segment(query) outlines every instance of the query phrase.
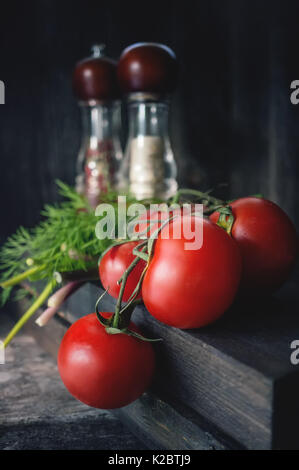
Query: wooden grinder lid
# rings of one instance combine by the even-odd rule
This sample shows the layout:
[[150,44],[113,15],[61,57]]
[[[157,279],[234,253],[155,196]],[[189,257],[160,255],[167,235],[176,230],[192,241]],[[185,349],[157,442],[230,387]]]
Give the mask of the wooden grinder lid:
[[82,102],[100,102],[118,99],[120,94],[117,79],[117,62],[103,55],[104,45],[94,45],[92,48],[92,56],[82,60],[76,64],[73,74],[73,91],[78,100]]
[[173,51],[168,47],[162,44],[156,43],[148,43],[144,42],[134,44],[128,47],[123,51],[118,64],[117,73],[120,86],[124,93],[130,93],[145,92],[161,94],[167,94],[173,92],[176,86],[177,80],[178,70],[176,57]]

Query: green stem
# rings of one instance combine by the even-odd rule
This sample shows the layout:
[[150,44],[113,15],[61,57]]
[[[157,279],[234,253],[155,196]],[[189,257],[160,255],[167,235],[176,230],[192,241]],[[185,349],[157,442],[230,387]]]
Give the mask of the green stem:
[[133,306],[132,313],[135,307],[135,306],[141,303],[142,303],[142,299],[137,299],[137,297],[140,291],[143,280],[144,277],[148,268],[148,266],[146,266],[143,271],[141,275],[137,285],[135,289],[128,300],[128,301],[124,307],[120,310],[120,316],[123,316],[124,312],[126,312],[126,318],[128,318],[128,316],[127,311],[131,309],[129,308]]
[[104,296],[105,296],[108,291],[108,289],[101,294],[96,303],[95,308],[97,317],[99,321],[105,328],[110,327],[111,327],[111,320],[110,318],[106,318],[102,316],[99,310],[99,306],[100,302]]
[[114,313],[112,325],[114,328],[118,328],[119,324],[119,319],[122,302],[123,295],[127,280],[127,279],[129,275],[140,260],[140,258],[136,257],[129,267],[127,269],[124,274],[122,278],[120,291],[115,309],[115,313]]
[[46,300],[49,296],[53,290],[56,284],[55,280],[52,279],[46,286],[40,295],[20,319],[8,334],[3,343],[3,346],[6,347],[23,326],[38,309]]
[[31,268],[20,274],[15,276],[8,280],[1,283],[0,285],[2,288],[6,288],[18,284],[22,281],[41,270],[45,269],[46,265],[39,265]]
[[182,195],[190,195],[195,196],[202,201],[206,201],[215,205],[222,205],[223,201],[214,197],[209,195],[209,193],[207,193],[192,189],[182,188],[183,189],[179,189],[172,199],[172,203],[178,203]]

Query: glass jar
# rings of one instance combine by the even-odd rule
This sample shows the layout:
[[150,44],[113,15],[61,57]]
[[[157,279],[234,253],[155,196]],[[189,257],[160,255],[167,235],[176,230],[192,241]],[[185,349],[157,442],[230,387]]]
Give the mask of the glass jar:
[[100,194],[114,188],[119,165],[122,158],[122,151],[119,137],[120,133],[120,102],[113,102],[109,104],[99,104],[81,103],[83,132],[82,135],[82,142],[77,161],[77,167],[76,188],[78,192],[87,196],[92,206],[96,206],[99,200]]
[[92,55],[78,62],[75,67],[73,74],[73,87],[74,93],[78,100],[82,116],[82,140],[77,162],[76,190],[80,193],[86,195],[92,206],[96,207],[100,200],[100,195],[115,187],[116,175],[122,155],[120,140],[120,130],[121,110],[120,93],[117,81],[117,63],[103,54],[104,45],[93,45],[92,50]]
[[121,190],[128,189],[131,194],[139,200],[150,198],[156,198],[165,200],[172,196],[177,190],[177,184],[176,180],[177,170],[169,138],[168,125],[169,103],[167,99],[159,100],[157,96],[143,93],[130,94],[128,106],[129,134],[124,158],[120,170],[118,182],[118,186]]

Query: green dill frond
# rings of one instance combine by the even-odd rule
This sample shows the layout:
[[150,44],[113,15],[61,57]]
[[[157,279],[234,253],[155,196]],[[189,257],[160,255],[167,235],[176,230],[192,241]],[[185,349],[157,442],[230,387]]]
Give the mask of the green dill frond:
[[[97,265],[97,260],[101,254],[111,243],[110,239],[100,240],[95,236],[95,227],[100,218],[95,216],[94,210],[84,196],[77,194],[75,190],[64,183],[56,181],[60,193],[64,198],[63,202],[50,205],[46,204],[41,213],[42,219],[40,223],[32,229],[19,228],[14,235],[10,236],[0,250],[0,284],[13,277],[21,274],[29,268],[26,260],[30,259],[30,265],[43,268],[37,270],[28,279],[32,282],[52,277],[54,272],[62,272],[81,270],[87,270]],[[109,192],[102,197],[102,202],[108,202],[115,205],[117,217],[117,193]],[[5,303],[11,294],[11,287],[1,289],[0,302]]]

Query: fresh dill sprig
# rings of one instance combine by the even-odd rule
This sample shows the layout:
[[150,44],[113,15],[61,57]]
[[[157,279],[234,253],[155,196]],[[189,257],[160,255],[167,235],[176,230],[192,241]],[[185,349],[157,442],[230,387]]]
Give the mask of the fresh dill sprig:
[[[95,226],[99,219],[95,216],[94,211],[85,197],[76,193],[74,189],[58,180],[59,193],[65,199],[61,203],[46,205],[41,213],[42,219],[38,225],[31,229],[19,228],[14,235],[10,236],[0,250],[0,285],[15,276],[19,276],[31,269],[29,281],[35,281],[52,278],[54,273],[81,270],[87,270],[95,266],[100,255],[111,243],[109,239],[99,240],[95,235]],[[102,197],[102,202],[108,202],[114,205],[117,212],[117,193],[110,192]],[[5,287],[5,283],[1,293],[0,301],[2,305],[8,300],[11,292],[11,286]]]
[[[9,298],[14,286],[18,287],[13,300],[20,300],[29,293],[33,302],[7,335],[0,347],[6,347],[23,326],[47,300],[52,293],[62,281],[67,281],[70,285],[72,281],[84,282],[98,275],[98,260],[101,255],[112,243],[110,238],[101,239],[97,238],[95,231],[99,218],[85,197],[76,193],[74,189],[57,180],[60,195],[64,198],[63,202],[45,206],[41,213],[42,219],[38,225],[31,229],[19,228],[14,235],[10,236],[0,250],[0,286],[2,290],[0,294],[0,304],[4,305]],[[116,192],[110,191],[101,196],[101,203],[108,203],[114,207],[114,218],[112,222],[113,233],[116,239],[119,235],[118,230],[118,196]],[[43,291],[39,292],[40,284],[36,290],[32,283],[45,279]],[[138,201],[128,195],[126,201],[129,205]],[[147,200],[142,202],[147,206],[154,201]],[[102,223],[109,225],[105,219]],[[126,216],[126,224],[130,218]],[[106,218],[112,217],[107,213]]]

